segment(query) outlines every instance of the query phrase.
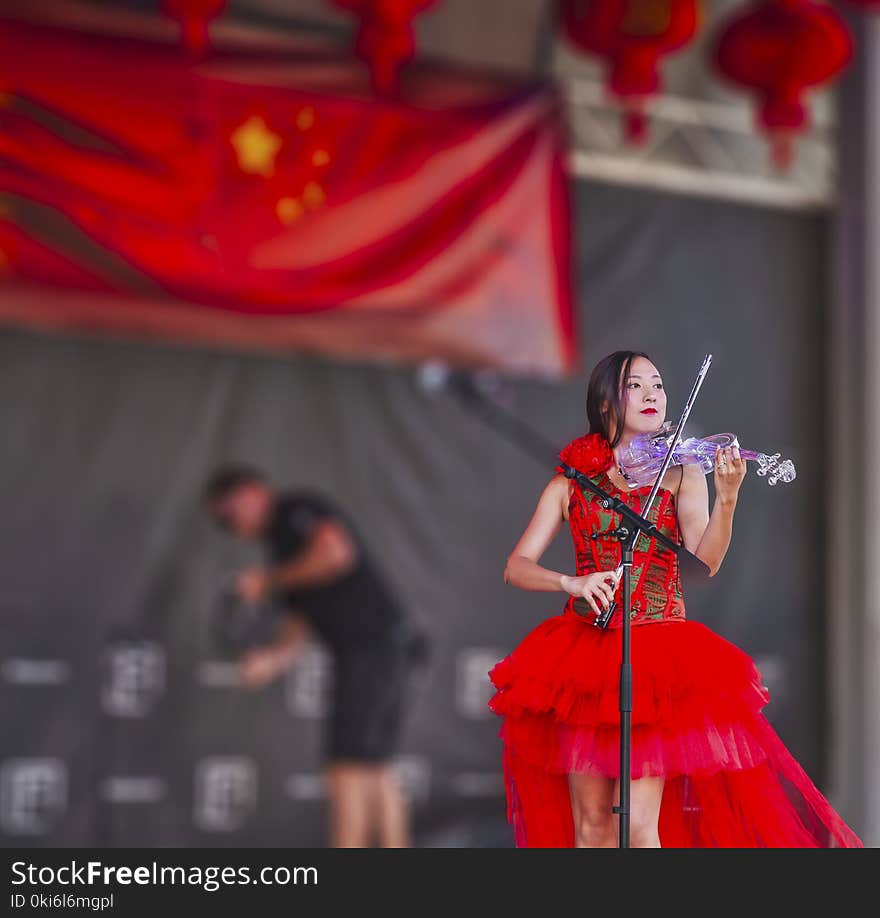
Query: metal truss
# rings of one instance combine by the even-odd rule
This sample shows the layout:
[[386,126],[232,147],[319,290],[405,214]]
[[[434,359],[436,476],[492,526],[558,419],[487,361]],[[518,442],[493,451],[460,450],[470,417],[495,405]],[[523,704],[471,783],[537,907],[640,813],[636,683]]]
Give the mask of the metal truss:
[[774,208],[802,210],[823,210],[835,203],[836,161],[832,123],[829,115],[819,115],[811,129],[795,141],[793,159],[789,171],[779,172],[772,165],[768,139],[757,131],[750,106],[664,95],[650,101],[646,109],[651,126],[648,141],[637,147],[624,141],[622,124],[623,110],[600,82],[587,78],[561,75],[561,84],[568,100],[572,143],[570,166],[573,175],[592,180],[654,188],[677,193],[732,200]]

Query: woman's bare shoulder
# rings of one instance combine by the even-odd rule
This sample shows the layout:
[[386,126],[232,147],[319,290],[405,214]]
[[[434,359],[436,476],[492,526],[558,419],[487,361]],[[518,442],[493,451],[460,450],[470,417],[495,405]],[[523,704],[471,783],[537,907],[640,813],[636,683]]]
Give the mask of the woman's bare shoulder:
[[558,502],[562,517],[566,521],[568,521],[568,509],[570,498],[570,481],[564,474],[556,474],[551,479],[545,489],[544,493],[548,498]]

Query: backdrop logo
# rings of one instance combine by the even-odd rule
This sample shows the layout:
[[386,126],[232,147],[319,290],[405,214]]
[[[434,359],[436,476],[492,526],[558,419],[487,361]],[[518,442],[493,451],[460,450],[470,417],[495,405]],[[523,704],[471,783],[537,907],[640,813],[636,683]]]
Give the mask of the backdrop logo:
[[63,761],[53,758],[20,758],[5,761],[0,772],[0,824],[6,833],[12,835],[44,835],[52,831],[66,811],[67,803],[67,770]]
[[304,800],[308,801],[319,800],[326,796],[326,783],[323,775],[314,773],[296,773],[288,776],[284,785],[286,795],[294,800],[300,801]]
[[504,652],[495,648],[471,647],[462,649],[457,655],[455,670],[455,702],[457,711],[461,716],[472,719],[479,719],[491,716],[488,703],[493,693],[493,688],[488,676],[488,671],[504,656]]
[[163,799],[166,795],[166,783],[162,778],[154,776],[142,776],[121,775],[108,777],[100,784],[100,795],[106,802],[123,804],[154,803]]
[[334,681],[333,660],[326,650],[313,644],[306,649],[297,663],[289,672],[286,684],[286,703],[289,713],[298,717],[316,719],[324,718],[328,711]]
[[195,772],[194,817],[197,826],[206,832],[227,832],[236,830],[242,826],[256,806],[258,789],[257,767],[254,761],[245,757],[208,757],[198,762]]
[[452,789],[457,795],[464,797],[488,797],[503,796],[505,792],[503,773],[499,771],[489,772],[461,772],[450,776],[449,782]]
[[102,705],[105,712],[113,716],[124,717],[142,717],[148,715],[164,692],[166,667],[164,650],[158,643],[149,641],[125,642],[113,643],[106,648],[104,656],[104,680],[102,688]]
[[431,785],[431,765],[426,757],[414,755],[397,756],[392,763],[401,788],[409,801],[415,805],[421,804],[427,801],[430,795]]
[[4,661],[0,670],[5,681],[19,685],[38,685],[42,686],[59,685],[69,681],[70,667],[67,661],[48,659],[11,658]]

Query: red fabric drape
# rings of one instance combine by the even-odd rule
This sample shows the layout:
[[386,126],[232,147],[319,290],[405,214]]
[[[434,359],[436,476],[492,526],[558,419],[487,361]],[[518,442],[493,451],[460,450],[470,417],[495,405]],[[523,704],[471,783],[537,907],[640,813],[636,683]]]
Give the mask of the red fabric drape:
[[[0,22],[0,55],[5,102],[0,117],[0,321],[96,328],[252,346],[307,349],[342,357],[416,360],[436,356],[453,362],[553,375],[570,368],[574,351],[569,269],[569,216],[560,103],[552,90],[412,67],[399,100],[376,100],[361,64],[341,58],[223,50],[197,65],[174,47],[6,22]],[[46,295],[46,285],[67,290]]]

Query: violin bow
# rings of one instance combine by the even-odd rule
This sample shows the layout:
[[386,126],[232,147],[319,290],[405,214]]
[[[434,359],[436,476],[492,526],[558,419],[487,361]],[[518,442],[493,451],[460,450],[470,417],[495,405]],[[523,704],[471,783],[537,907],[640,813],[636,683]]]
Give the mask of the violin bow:
[[684,426],[688,418],[712,361],[712,355],[706,353],[673,435],[672,440],[642,512],[642,516],[646,516],[652,506],[662,480],[671,463],[674,451],[680,441]]

